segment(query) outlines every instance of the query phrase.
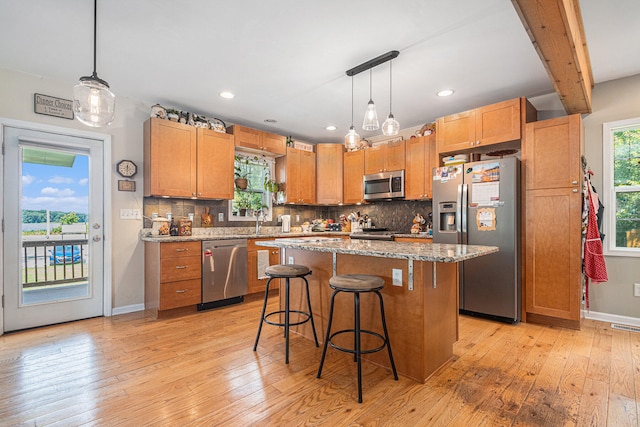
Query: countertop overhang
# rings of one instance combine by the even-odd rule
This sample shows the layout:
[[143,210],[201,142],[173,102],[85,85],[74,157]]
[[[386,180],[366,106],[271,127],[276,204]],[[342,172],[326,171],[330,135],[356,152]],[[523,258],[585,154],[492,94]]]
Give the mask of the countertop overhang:
[[298,241],[304,239],[277,239],[269,241],[262,241],[256,242],[256,246],[287,248],[323,252],[391,258],[404,259],[416,261],[439,262],[451,263],[458,262],[498,252],[499,248],[495,246],[465,245],[453,244],[423,243],[365,240],[355,240],[337,239],[317,237],[304,241]]

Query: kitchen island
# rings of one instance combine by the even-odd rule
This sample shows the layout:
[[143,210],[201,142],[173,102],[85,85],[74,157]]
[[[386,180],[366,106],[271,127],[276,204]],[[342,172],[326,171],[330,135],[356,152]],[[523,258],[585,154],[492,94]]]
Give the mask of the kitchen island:
[[[420,382],[424,381],[453,356],[453,345],[458,336],[458,307],[457,262],[497,252],[498,247],[486,246],[398,242],[364,240],[350,240],[316,237],[279,239],[256,243],[260,246],[281,248],[281,262],[301,264],[309,267],[314,273],[307,277],[309,281],[312,306],[319,339],[324,340],[332,291],[328,281],[333,275],[355,273],[378,275],[385,280],[385,287],[382,292],[391,345],[398,373]],[[379,310],[373,295],[364,294],[361,301],[362,328],[377,331],[381,330]],[[332,330],[352,328],[353,316],[353,298],[337,298]],[[384,351],[362,356],[373,363],[389,367],[389,360]],[[299,287],[293,286],[291,296],[291,306],[294,310],[302,306],[304,295]],[[312,336],[310,322],[291,328],[311,340]],[[375,347],[377,343],[370,336],[363,336],[363,348]],[[346,341],[340,345],[350,346]]]

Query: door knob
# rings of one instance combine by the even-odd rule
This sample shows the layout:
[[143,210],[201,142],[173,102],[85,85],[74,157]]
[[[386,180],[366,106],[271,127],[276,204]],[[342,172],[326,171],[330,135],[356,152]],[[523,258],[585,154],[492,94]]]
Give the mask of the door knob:
[[97,242],[101,241],[101,237],[99,236],[95,236],[91,239],[95,242]]

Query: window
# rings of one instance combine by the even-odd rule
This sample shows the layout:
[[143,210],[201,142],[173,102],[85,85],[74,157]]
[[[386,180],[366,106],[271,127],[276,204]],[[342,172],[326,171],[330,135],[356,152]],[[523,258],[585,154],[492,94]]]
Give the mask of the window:
[[605,208],[604,231],[606,235],[605,250],[607,255],[640,256],[640,118],[606,123],[603,124],[603,162],[604,172],[603,176],[604,194],[606,198]]
[[[267,221],[271,221],[271,214],[272,202],[271,193],[265,190],[265,182],[270,179],[274,172],[274,163],[273,159],[267,157],[241,153],[236,153],[234,164],[236,182],[236,186],[233,200],[229,201],[228,217],[230,221],[256,221],[256,215],[263,214],[263,220]],[[246,188],[241,188],[242,184],[238,182],[238,178],[246,179],[247,183]]]

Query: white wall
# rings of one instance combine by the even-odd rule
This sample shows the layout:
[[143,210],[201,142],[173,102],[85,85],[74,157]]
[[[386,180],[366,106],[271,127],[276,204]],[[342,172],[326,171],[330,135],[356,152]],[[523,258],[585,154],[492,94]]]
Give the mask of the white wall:
[[[603,192],[602,176],[603,172],[602,153],[602,124],[607,122],[640,117],[640,74],[625,78],[602,83],[595,86],[592,93],[593,99],[593,113],[583,116],[585,131],[585,153],[589,165],[595,174],[592,178],[592,182],[599,193]],[[631,317],[640,319],[640,298],[633,296],[633,283],[640,283],[640,258],[622,257],[615,257],[607,256],[606,260],[609,282],[590,286],[590,293],[591,311],[596,312]],[[606,212],[611,212],[614,206],[605,206]],[[605,238],[613,238],[612,235]]]
[[[142,221],[127,221],[119,219],[120,208],[142,208],[143,188],[143,123],[149,115],[150,107],[140,102],[118,95],[118,88],[112,88],[116,96],[116,121],[108,127],[95,129],[99,133],[112,135],[112,192],[111,196],[113,253],[111,260],[105,260],[112,265],[112,305],[114,313],[141,308],[144,301],[144,263],[143,246],[138,237]],[[38,93],[72,100],[72,87],[76,82],[69,83],[54,81],[37,76],[18,73],[0,68],[0,117],[86,131],[93,130],[75,121],[42,115],[34,113],[33,99],[34,93]],[[135,177],[137,192],[117,192],[117,180],[119,176],[115,171],[115,164],[122,159],[132,159],[138,166],[138,173]]]

